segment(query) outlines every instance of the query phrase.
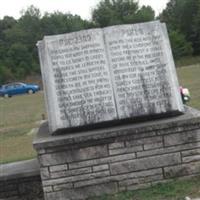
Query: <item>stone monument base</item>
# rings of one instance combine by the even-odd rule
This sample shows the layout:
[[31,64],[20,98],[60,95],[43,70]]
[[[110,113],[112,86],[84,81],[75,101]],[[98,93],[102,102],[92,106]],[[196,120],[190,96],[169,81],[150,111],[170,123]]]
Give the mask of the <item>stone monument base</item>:
[[156,183],[172,179],[176,177],[184,177],[198,175],[200,174],[200,111],[186,107],[186,113],[181,116],[137,124],[118,126],[112,128],[100,129],[94,131],[90,131],[57,136],[50,136],[47,124],[43,124],[39,131],[37,138],[34,141],[34,146],[38,153],[42,182],[46,200],[74,200],[85,199],[92,196],[96,196],[104,194],[112,194],[121,191],[132,190],[150,186]]

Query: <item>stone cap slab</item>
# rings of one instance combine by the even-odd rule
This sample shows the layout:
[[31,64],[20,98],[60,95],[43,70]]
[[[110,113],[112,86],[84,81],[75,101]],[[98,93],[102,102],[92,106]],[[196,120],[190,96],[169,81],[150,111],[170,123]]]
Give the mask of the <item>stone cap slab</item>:
[[37,135],[33,142],[34,148],[38,150],[46,148],[51,148],[55,146],[68,146],[83,143],[98,141],[108,139],[114,140],[116,136],[125,136],[129,135],[146,133],[154,131],[157,131],[170,128],[175,128],[180,126],[187,129],[188,125],[196,124],[200,126],[200,111],[190,107],[184,106],[186,111],[184,115],[177,116],[166,118],[153,120],[151,121],[134,124],[134,123],[126,125],[115,126],[108,128],[102,128],[94,130],[88,131],[80,131],[76,133],[71,133],[60,135],[53,136],[49,134],[48,127],[48,123],[45,123],[41,126]]
[[6,164],[1,164],[0,167],[0,181],[5,181],[20,178],[24,178],[34,176],[39,176],[40,174],[39,168],[39,164],[37,159],[33,159],[31,160],[23,161]]

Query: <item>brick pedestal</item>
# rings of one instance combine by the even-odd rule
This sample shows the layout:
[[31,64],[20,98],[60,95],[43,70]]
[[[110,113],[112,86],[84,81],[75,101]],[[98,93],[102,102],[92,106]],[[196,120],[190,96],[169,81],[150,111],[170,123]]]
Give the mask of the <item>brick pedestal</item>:
[[57,136],[50,136],[47,124],[43,124],[39,131],[38,136],[34,142],[34,146],[38,153],[42,182],[46,200],[74,200],[85,199],[91,196],[101,195],[107,193],[112,194],[120,191],[131,190],[150,186],[155,183],[165,181],[177,177],[181,177],[192,176],[200,174],[200,111],[187,107],[184,115],[171,118],[136,124],[117,126],[111,128],[101,129]]

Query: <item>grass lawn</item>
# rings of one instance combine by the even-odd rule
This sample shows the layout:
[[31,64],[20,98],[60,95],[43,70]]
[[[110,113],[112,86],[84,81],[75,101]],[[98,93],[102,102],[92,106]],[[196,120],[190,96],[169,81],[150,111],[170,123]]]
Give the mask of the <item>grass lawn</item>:
[[177,67],[188,66],[196,64],[199,64],[200,62],[200,56],[191,56],[187,57],[184,57],[176,61],[176,65]]
[[191,100],[189,104],[187,105],[189,105],[200,110],[200,64],[195,64],[197,65],[193,65],[185,67],[178,68],[177,71],[180,85],[189,89],[191,94]]
[[[43,94],[44,93],[41,92],[31,95],[16,96],[11,98],[0,98],[0,163],[4,163],[16,161],[23,160],[35,157],[36,154],[32,147],[32,140],[35,134],[29,132],[34,128],[39,126],[38,121],[42,120],[42,116],[45,112],[44,105]],[[189,105],[194,107],[200,110],[200,64],[191,66],[178,68],[177,70],[180,84],[181,85],[190,89],[192,99]]]
[[39,126],[38,121],[42,120],[42,114],[45,113],[43,96],[43,92],[41,92],[31,95],[15,96],[11,98],[0,98],[0,163],[4,163],[16,161],[23,160],[35,157],[36,154],[32,147],[32,142],[34,135],[30,131],[34,128]]

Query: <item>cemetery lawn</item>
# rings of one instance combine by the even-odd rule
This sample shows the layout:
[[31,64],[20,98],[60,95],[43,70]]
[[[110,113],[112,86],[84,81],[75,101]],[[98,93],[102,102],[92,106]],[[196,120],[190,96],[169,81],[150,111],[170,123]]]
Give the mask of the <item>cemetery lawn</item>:
[[195,198],[200,197],[200,177],[195,177],[197,178],[193,178],[186,180],[174,180],[170,182],[155,185],[146,189],[135,191],[125,192],[119,193],[115,195],[107,195],[95,198],[91,198],[88,200],[185,200],[185,197],[188,196],[191,198]]
[[[15,96],[11,98],[0,98],[0,163],[5,163],[34,158],[37,155],[32,147],[32,141],[37,129],[33,129],[39,127],[39,121],[42,120],[42,114],[45,113],[44,102],[43,98],[43,94],[44,93],[40,92],[32,95]],[[200,64],[185,67],[181,67],[177,69],[180,85],[186,87],[190,90],[192,99],[189,105],[194,107],[200,110]]]
[[24,160],[32,158],[36,156],[36,154],[32,147],[32,140],[35,135],[36,129],[33,129],[39,127],[39,122],[42,118],[42,114],[45,113],[43,95],[42,91],[31,95],[14,96],[11,98],[0,98],[0,163],[6,163],[15,161]]
[[177,71],[179,82],[180,85],[189,89],[191,96],[191,100],[188,105],[198,109],[200,110],[200,62],[199,64],[193,65],[190,66],[177,68]]

